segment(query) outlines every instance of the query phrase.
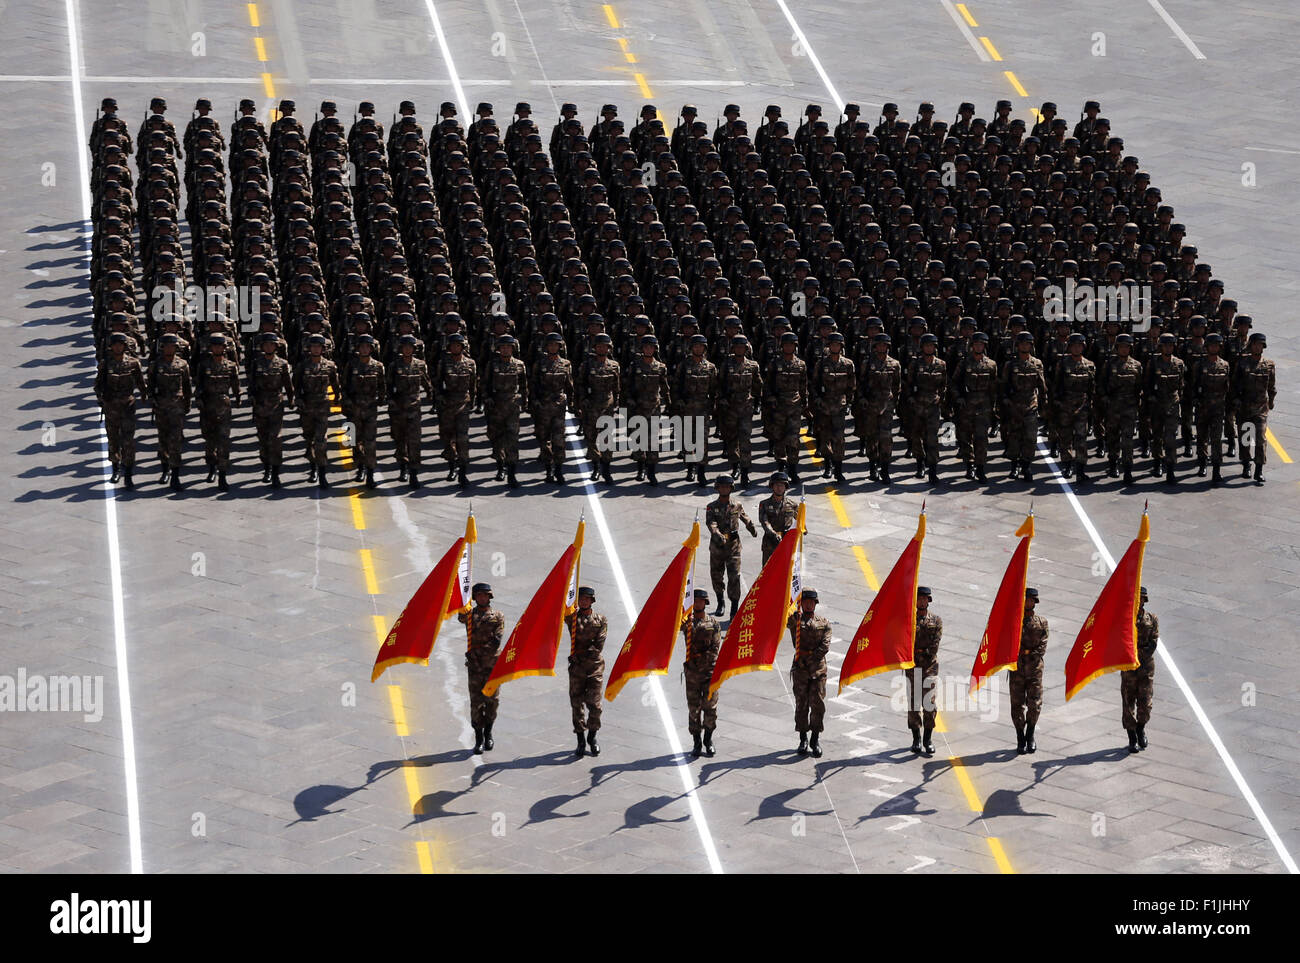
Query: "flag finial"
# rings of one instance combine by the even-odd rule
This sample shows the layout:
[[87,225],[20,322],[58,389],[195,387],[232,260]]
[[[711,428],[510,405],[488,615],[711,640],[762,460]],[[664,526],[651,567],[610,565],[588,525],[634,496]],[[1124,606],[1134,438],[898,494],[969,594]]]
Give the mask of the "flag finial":
[[1034,515],[1033,506],[1033,498],[1031,497],[1030,503],[1029,510],[1028,514],[1032,517]]
[[925,514],[926,508],[926,501],[923,497],[923,502],[921,508],[921,514]]
[[1147,514],[1148,510],[1149,503],[1149,499],[1144,501],[1144,510],[1143,508],[1144,515]]

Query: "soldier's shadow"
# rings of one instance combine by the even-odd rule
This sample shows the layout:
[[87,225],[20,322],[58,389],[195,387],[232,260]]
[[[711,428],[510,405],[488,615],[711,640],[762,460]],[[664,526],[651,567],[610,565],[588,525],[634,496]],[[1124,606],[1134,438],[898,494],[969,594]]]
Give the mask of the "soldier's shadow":
[[560,766],[576,761],[578,757],[571,751],[557,751],[549,753],[499,762],[487,762],[476,768],[471,778],[471,788],[477,786],[493,776],[503,772],[518,770],[530,770],[545,766]]
[[459,791],[441,790],[426,794],[414,803],[412,814],[412,819],[403,829],[433,819],[453,816],[476,815],[477,811],[458,812],[448,810],[446,807],[456,800],[468,794],[469,788]]
[[[909,816],[920,817],[935,814],[937,809],[923,807],[919,797],[927,790],[927,785],[952,768],[947,759],[922,759],[920,761],[921,783],[900,791],[876,805],[874,809],[858,817],[855,826],[871,820],[895,816]],[[833,760],[818,764],[817,769],[818,780],[826,779],[835,774],[855,769],[875,766],[883,764],[898,765],[916,764],[918,757],[906,748],[894,748],[879,752],[840,760]],[[887,785],[879,787],[885,789]]]
[[617,775],[627,772],[642,772],[674,766],[679,758],[671,753],[625,763],[612,763],[593,766],[590,771],[591,777],[591,785],[593,789]]
[[315,785],[302,790],[295,796],[293,804],[299,818],[286,825],[290,828],[298,823],[314,821],[320,817],[345,811],[341,808],[331,808],[354,794],[367,788],[373,783],[399,768],[403,765],[403,761],[386,761],[372,765],[363,784],[352,787],[328,784]]
[[802,759],[794,750],[775,750],[766,753],[730,760],[704,764],[699,770],[699,785],[703,786],[731,772],[760,769],[773,765],[791,765]]
[[804,787],[794,787],[780,791],[766,797],[760,802],[757,814],[746,822],[749,824],[766,819],[789,818],[797,815],[808,816],[822,816],[834,814],[832,809],[813,811],[791,808],[788,804],[796,797],[816,788],[819,782],[815,781],[812,785]]

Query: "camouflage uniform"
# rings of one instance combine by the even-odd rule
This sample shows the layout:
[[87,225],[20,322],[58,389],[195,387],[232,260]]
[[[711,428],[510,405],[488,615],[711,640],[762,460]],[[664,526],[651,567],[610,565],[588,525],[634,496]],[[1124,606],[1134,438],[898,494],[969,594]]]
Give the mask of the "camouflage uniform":
[[1175,355],[1165,358],[1160,354],[1149,361],[1147,373],[1148,418],[1150,425],[1151,452],[1155,459],[1162,460],[1167,471],[1172,472],[1178,456],[1178,433],[1181,422],[1180,408],[1186,377],[1186,364]]
[[[572,639],[569,661],[569,692],[574,732],[580,735],[584,732],[595,733],[601,726],[601,699],[605,664],[602,652],[606,640],[608,625],[606,617],[591,610],[586,614],[579,608],[564,618]],[[584,706],[587,712],[584,724]]]
[[[935,702],[938,671],[938,651],[942,636],[943,625],[940,617],[927,609],[926,613],[917,615],[914,648],[914,668],[905,671],[908,691],[908,703],[907,724],[909,728],[923,727],[927,730],[934,729],[936,713]],[[918,682],[920,691],[919,701],[917,693]]]
[[1014,462],[1018,460],[1030,462],[1035,458],[1040,404],[1046,404],[1047,394],[1043,363],[1033,355],[1023,360],[1017,356],[1007,363],[1002,378],[1005,395],[1005,416],[1003,420],[1006,457]]
[[415,471],[421,464],[422,424],[420,403],[422,390],[426,397],[432,397],[433,390],[426,363],[421,359],[413,356],[407,359],[399,355],[389,370],[390,403],[389,407],[390,429],[395,443],[397,460]]
[[1198,364],[1194,377],[1193,393],[1196,400],[1197,449],[1198,461],[1203,465],[1208,460],[1214,467],[1222,464],[1224,423],[1230,386],[1230,365],[1221,356],[1213,357],[1207,356]]
[[[634,415],[647,420],[653,426],[652,416],[661,415],[665,407],[670,404],[668,367],[656,357],[647,362],[644,356],[636,356],[627,367],[625,391],[630,416]],[[633,460],[648,467],[656,466],[660,457],[657,448],[658,438],[656,432],[651,429],[647,441],[647,449],[633,452]]]
[[520,413],[528,406],[528,378],[526,364],[518,357],[504,358],[497,355],[485,367],[482,394],[486,415],[486,428],[494,459],[507,466],[513,467],[519,460]]
[[973,354],[968,354],[958,365],[952,380],[953,393],[956,397],[957,413],[956,432],[960,459],[966,465],[983,469],[987,461],[988,432],[993,422],[996,402],[998,377],[996,363],[986,355],[977,360]]
[[856,430],[869,458],[877,467],[888,465],[892,456],[894,411],[901,388],[901,364],[894,358],[887,355],[882,359],[873,354],[859,382],[859,404],[855,416]]
[[372,356],[363,359],[360,355],[355,355],[349,361],[343,384],[344,415],[352,421],[354,428],[355,447],[364,467],[372,471],[377,467],[377,425],[380,402],[387,397],[385,366]]
[[124,353],[120,360],[109,356],[100,362],[95,384],[95,392],[103,409],[111,463],[129,472],[134,465],[135,455],[136,403],[135,394],[137,388],[143,398],[147,390],[140,362],[128,353]]
[[772,397],[773,455],[778,461],[793,466],[798,463],[802,416],[807,403],[807,364],[797,355],[788,359],[783,355],[778,355],[768,367],[765,392]]
[[503,613],[489,606],[476,605],[471,611],[458,613],[458,620],[467,627],[467,644],[466,661],[470,699],[470,720],[473,728],[491,729],[497,716],[499,704],[499,688],[489,697],[482,691],[493,671],[503,639],[505,622]]
[[249,386],[261,463],[267,468],[279,468],[282,463],[282,443],[281,434],[286,401],[292,406],[294,399],[294,390],[290,365],[285,359],[275,355],[268,357],[261,351],[250,361]]
[[715,596],[720,604],[724,596],[734,603],[741,597],[740,584],[741,546],[739,528],[742,523],[753,536],[757,534],[756,528],[739,503],[734,498],[725,503],[716,498],[706,506],[706,526],[711,534],[709,549],[710,561],[710,572]]
[[946,363],[936,355],[928,358],[923,354],[911,360],[907,374],[908,407],[911,415],[910,438],[911,453],[918,463],[923,462],[931,468],[937,466],[939,459],[938,435],[941,419],[941,410],[947,383]]
[[331,404],[331,395],[328,389],[333,389],[333,398],[341,398],[341,387],[335,363],[327,358],[314,359],[309,356],[299,362],[294,377],[296,399],[299,407],[300,423],[305,443],[308,463],[318,469],[328,468],[327,441],[326,437]]
[[620,398],[621,371],[618,362],[607,356],[603,359],[596,355],[591,355],[584,360],[579,370],[575,387],[588,461],[593,470],[610,464],[612,456],[610,449],[600,450],[598,443],[601,417],[614,417]]
[[838,467],[844,460],[846,413],[856,393],[856,377],[854,363],[842,354],[836,362],[829,353],[818,360],[810,382],[810,392],[815,399],[815,417],[814,430],[824,458],[828,456],[833,465]]
[[463,352],[459,359],[454,359],[449,352],[439,359],[437,375],[434,384],[438,415],[439,433],[443,448],[442,455],[449,464],[465,469],[469,462],[469,418],[474,406],[477,383],[477,371],[475,362]]
[[792,614],[786,621],[795,649],[791,670],[791,681],[795,702],[795,730],[802,734],[810,731],[818,733],[824,730],[825,696],[827,673],[826,657],[829,650],[832,632],[831,622],[820,616],[800,611]]
[[1033,725],[1038,720],[1042,704],[1042,677],[1048,634],[1048,624],[1046,619],[1034,613],[1026,612],[1022,626],[1020,650],[1017,668],[1009,672],[1009,690],[1012,720],[1017,730],[1021,730],[1027,722]]
[[1139,666],[1135,669],[1121,671],[1122,724],[1125,729],[1130,731],[1145,727],[1150,718],[1152,705],[1155,665],[1154,659],[1159,637],[1158,618],[1142,606],[1137,619],[1137,651]]
[[192,391],[190,368],[187,362],[177,353],[169,363],[160,354],[150,367],[148,384],[159,441],[159,457],[164,466],[174,469],[181,467],[184,444],[183,431],[185,419],[191,405]]
[[1096,367],[1092,361],[1084,357],[1075,358],[1070,354],[1059,361],[1056,368],[1054,401],[1056,406],[1057,427],[1060,453],[1063,459],[1071,459],[1077,473],[1085,471],[1089,452],[1088,429],[1095,389]]
[[1099,380],[1098,393],[1106,397],[1105,447],[1111,464],[1121,463],[1126,471],[1131,468],[1133,461],[1135,431],[1139,417],[1143,376],[1142,364],[1132,356],[1124,357],[1115,355],[1107,359]]
[[759,503],[759,523],[764,532],[761,544],[762,550],[762,561],[764,566],[778,546],[782,535],[796,524],[798,509],[796,503],[790,498],[773,494]]
[[724,361],[720,374],[717,410],[719,428],[723,443],[724,457],[732,467],[748,473],[752,465],[752,439],[755,404],[761,401],[763,390],[760,365],[748,356],[741,358],[731,355]]
[[692,612],[680,628],[685,642],[684,673],[688,711],[688,727],[690,734],[695,735],[703,730],[712,731],[717,725],[718,694],[709,695],[710,684],[722,637],[719,621],[706,612]]
[[554,465],[562,465],[565,459],[565,415],[573,389],[571,363],[562,356],[544,355],[533,367],[530,396],[534,406],[535,428],[541,451],[542,460],[548,468]]
[[238,366],[230,357],[224,356],[219,360],[208,353],[199,360],[195,381],[195,392],[200,401],[200,424],[205,446],[205,462],[209,468],[225,472],[229,462],[232,398],[237,405],[240,398]]
[[[1257,361],[1251,354],[1247,353],[1238,358],[1232,377],[1232,390],[1236,410],[1239,436],[1242,440],[1240,448],[1240,455],[1243,466],[1253,458],[1258,466],[1264,466],[1267,447],[1265,443],[1268,413],[1273,406],[1276,393],[1275,367],[1272,359],[1262,358]],[[1247,450],[1248,439],[1245,430],[1248,425],[1254,429],[1253,454]]]
[[718,391],[718,371],[716,366],[705,358],[697,360],[691,354],[678,363],[675,382],[674,399],[679,407],[683,420],[694,417],[703,418],[704,430],[695,436],[704,439],[705,444],[704,461],[707,461],[708,420],[715,407]]

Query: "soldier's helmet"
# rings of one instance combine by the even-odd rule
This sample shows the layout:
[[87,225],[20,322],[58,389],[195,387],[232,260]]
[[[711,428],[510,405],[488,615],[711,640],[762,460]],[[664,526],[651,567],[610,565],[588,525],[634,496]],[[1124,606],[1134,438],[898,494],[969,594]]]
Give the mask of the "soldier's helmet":
[[109,336],[108,341],[110,345],[119,343],[126,344],[128,340],[127,334],[120,332],[115,332]]
[[658,340],[656,336],[648,334],[639,339],[642,346],[649,345],[658,346]]
[[174,333],[168,333],[161,336],[160,340],[160,344],[165,345],[175,345],[179,344],[180,340],[179,336]]
[[730,488],[734,487],[734,478],[730,475],[724,474],[719,476],[715,479],[714,488],[720,488],[725,487]]
[[926,333],[920,338],[920,342],[922,345],[929,344],[938,344],[938,336],[932,333]]
[[219,332],[214,332],[210,334],[208,339],[209,345],[219,345],[224,347],[226,343],[226,336]]
[[980,331],[972,335],[972,343],[977,343],[975,342],[986,344],[989,342],[989,335],[985,332]]
[[789,481],[789,477],[784,471],[780,471],[773,473],[769,480],[769,485],[779,483],[788,485]]
[[578,597],[588,597],[594,601],[596,597],[594,589],[588,586],[581,586],[578,591]]
[[319,344],[323,346],[327,343],[327,338],[322,334],[319,333],[313,334],[308,338],[308,344],[311,345]]
[[[1171,333],[1163,333],[1158,340],[1158,343],[1162,345],[1167,344],[1177,344],[1177,338],[1175,334]],[[1252,334],[1252,340],[1254,337]]]
[[1140,586],[1140,600],[1145,602],[1145,601],[1149,600],[1148,589],[1144,586]]
[[1026,588],[1025,594],[1027,599],[1032,599],[1036,601],[1039,599],[1039,592],[1037,588],[1029,587],[1031,588]]
[[812,589],[804,589],[801,593],[801,601],[811,601],[815,602],[819,601],[819,597],[817,591]]
[[449,346],[453,344],[458,344],[463,346],[465,343],[465,339],[463,335],[459,333],[454,333],[449,336],[447,340]]
[[612,339],[610,335],[606,333],[601,333],[594,336],[593,343],[597,345],[604,344],[612,345]]
[[415,345],[417,342],[417,338],[412,334],[402,334],[397,340],[398,345]]
[[482,593],[486,593],[491,598],[495,596],[489,583],[481,582],[473,585],[471,592],[471,597],[476,596]]
[[917,590],[917,596],[924,596],[928,598],[932,598],[932,592],[929,586],[919,586]]
[[499,347],[507,345],[513,347],[517,345],[516,339],[510,335],[502,335],[496,339],[495,345]]
[[1223,341],[1222,335],[1216,332],[1206,336],[1205,343],[1208,345],[1212,344],[1217,345],[1221,345]]
[[1116,336],[1116,344],[1118,345],[1122,344],[1125,345],[1132,346],[1134,342],[1132,335],[1127,333],[1122,333]]
[[[268,342],[278,342],[279,339],[277,334],[272,331],[262,332],[258,339],[258,344],[264,344]],[[168,343],[165,340],[168,336],[176,340],[176,335],[169,335],[164,336],[164,343]]]
[[1024,343],[1032,344],[1034,340],[1034,336],[1028,332],[1021,332],[1017,335],[1015,340],[1017,344]]
[[551,331],[547,333],[544,339],[545,343],[563,342],[563,335],[558,332]]
[[1077,332],[1070,334],[1067,343],[1071,345],[1076,344],[1086,344],[1086,337],[1081,333]]
[[690,337],[689,343],[690,345],[703,344],[707,345],[708,341],[707,337],[702,334],[696,334]]
[[1248,344],[1253,344],[1257,342],[1266,347],[1267,346],[1266,337],[1263,332],[1253,332],[1248,339]]
[[826,336],[825,340],[829,343],[844,343],[845,339],[843,334],[839,332],[833,332]]
[[356,339],[357,346],[364,345],[368,345],[373,347],[375,343],[375,339],[370,334],[361,334]]
[[703,589],[695,589],[693,593],[694,600],[704,600],[706,603],[709,599],[709,594],[707,590]]
[[798,345],[798,335],[792,332],[786,332],[780,336],[780,344],[793,343]]

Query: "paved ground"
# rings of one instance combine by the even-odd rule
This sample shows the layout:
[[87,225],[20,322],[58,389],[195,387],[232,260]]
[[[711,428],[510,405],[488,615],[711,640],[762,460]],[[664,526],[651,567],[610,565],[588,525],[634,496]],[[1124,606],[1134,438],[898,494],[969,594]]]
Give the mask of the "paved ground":
[[[947,117],[959,101],[1012,97],[1019,117],[1046,98],[1069,110],[1095,96],[1245,311],[1268,333],[1281,387],[1272,427],[1283,448],[1300,449],[1289,222],[1300,214],[1300,141],[1272,97],[1294,73],[1296,15],[1280,7],[1169,0],[1186,45],[1146,2],[1043,7],[1020,0],[969,3],[971,43],[945,2],[789,3],[804,40],[774,0],[672,0],[659,4],[489,0],[480,5],[391,0],[255,5],[214,0],[70,2],[82,75],[72,80],[65,5],[9,0],[0,60],[0,179],[7,210],[0,231],[0,349],[10,361],[0,400],[7,471],[0,480],[0,674],[102,676],[103,713],[7,713],[0,718],[0,868],[12,871],[126,871],[138,851],[145,872],[419,871],[1278,872],[1300,847],[1300,683],[1293,637],[1300,611],[1300,516],[1292,506],[1300,473],[1272,452],[1267,486],[1150,488],[1153,536],[1145,570],[1167,657],[1158,667],[1151,750],[1132,758],[1123,748],[1116,679],[1102,679],[1066,706],[1061,672],[1069,645],[1103,582],[1102,544],[1117,557],[1135,532],[1146,494],[1102,484],[1073,504],[1057,478],[1040,475],[1032,572],[1052,627],[1039,754],[1016,758],[1004,700],[996,720],[946,704],[939,755],[920,761],[907,752],[904,719],[888,705],[894,679],[877,676],[832,702],[823,760],[796,759],[784,672],[738,677],[723,688],[718,757],[689,764],[675,751],[686,737],[680,676],[630,686],[607,711],[602,756],[573,761],[563,679],[529,679],[505,687],[495,753],[473,758],[458,640],[449,630],[428,669],[401,665],[375,686],[367,682],[377,638],[463,523],[469,497],[430,486],[418,495],[318,493],[299,482],[272,498],[257,485],[249,430],[239,434],[240,475],[230,496],[160,494],[147,471],[136,494],[106,493],[83,263],[81,160],[74,91],[88,123],[101,96],[116,95],[128,119],[158,92],[181,118],[196,96],[209,96],[224,119],[240,97],[294,96],[306,115],[321,98],[377,101],[381,115],[409,96],[427,113],[443,100],[494,101],[501,116],[520,98],[549,118],[560,100],[576,100],[587,120],[608,100],[629,117],[649,98],[670,117],[690,101],[708,118],[734,100],[754,119],[772,101],[794,117],[808,101],[859,100],[870,115],[880,102],[933,100]],[[943,675],[963,679],[1028,498],[1022,486],[954,484],[937,496],[906,480],[887,493],[858,481],[839,491],[842,518],[820,485],[810,486],[807,576],[837,627],[834,663],[928,497],[930,527],[923,568],[945,622]],[[557,493],[533,480],[516,494],[485,482],[473,494],[481,538],[476,565],[511,624],[585,509],[590,525],[583,580],[598,587],[615,646],[704,499],[682,485]],[[130,739],[124,739],[122,653],[129,659]],[[757,574],[757,543],[745,545],[745,575]],[[142,463],[152,465],[152,430],[145,425]],[[120,624],[115,621],[115,560],[120,559]],[[1271,840],[1243,786],[1275,827]],[[454,74],[432,25],[435,6]],[[138,791],[138,845],[130,831]]]

